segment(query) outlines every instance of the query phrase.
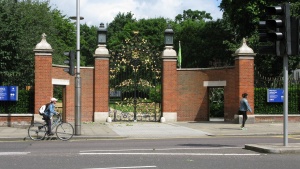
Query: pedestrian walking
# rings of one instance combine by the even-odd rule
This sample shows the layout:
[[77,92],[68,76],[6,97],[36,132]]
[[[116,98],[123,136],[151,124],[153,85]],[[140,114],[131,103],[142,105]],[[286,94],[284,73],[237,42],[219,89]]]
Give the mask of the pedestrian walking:
[[241,127],[242,130],[246,130],[248,128],[245,128],[245,123],[248,118],[247,115],[247,111],[253,112],[252,111],[252,110],[249,104],[247,99],[248,95],[247,93],[243,93],[242,95],[242,99],[240,101],[239,113],[242,115],[243,115],[243,119]]

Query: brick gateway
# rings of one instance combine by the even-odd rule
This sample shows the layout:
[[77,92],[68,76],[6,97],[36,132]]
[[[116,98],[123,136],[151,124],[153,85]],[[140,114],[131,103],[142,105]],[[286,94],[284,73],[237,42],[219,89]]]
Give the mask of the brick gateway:
[[[163,61],[162,80],[162,117],[161,121],[209,121],[208,102],[208,87],[220,87],[224,88],[224,121],[233,121],[238,108],[241,94],[245,92],[249,94],[249,103],[254,108],[254,59],[255,55],[252,49],[248,47],[244,38],[242,45],[233,55],[235,58],[235,62],[234,66],[228,67],[200,69],[177,69],[177,52],[173,50],[173,46],[166,46],[164,51],[162,51],[161,57]],[[66,66],[52,64],[52,54],[53,50],[50,44],[46,42],[46,37],[43,35],[41,42],[34,48],[35,56],[35,113],[37,113],[38,108],[53,96],[53,89],[56,84],[63,88],[63,103],[64,121],[73,122],[75,115],[75,78],[63,71]],[[99,45],[94,54],[95,63],[94,67],[80,67],[81,85],[81,120],[84,122],[105,122],[109,114],[109,54],[106,45]],[[38,118],[39,114],[34,114],[34,118]]]

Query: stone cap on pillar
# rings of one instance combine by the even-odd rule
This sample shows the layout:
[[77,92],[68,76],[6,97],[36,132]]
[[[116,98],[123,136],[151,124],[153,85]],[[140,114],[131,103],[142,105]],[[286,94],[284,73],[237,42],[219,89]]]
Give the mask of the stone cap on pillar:
[[98,47],[95,52],[94,57],[95,58],[109,58],[110,56],[108,49],[107,50],[106,45],[98,45]]
[[46,36],[47,36],[44,32],[42,35],[42,38],[41,42],[37,44],[34,50],[36,53],[44,53],[48,55],[53,52],[53,50],[50,44],[46,41]]
[[247,39],[243,38],[242,45],[239,49],[237,49],[233,55],[233,56],[238,57],[253,57],[257,54],[256,53],[255,54],[252,48],[251,50],[250,46],[249,48],[246,42],[246,40]]
[[162,53],[161,58],[164,59],[177,59],[177,54],[175,50],[174,51],[173,46],[165,46],[165,49]]

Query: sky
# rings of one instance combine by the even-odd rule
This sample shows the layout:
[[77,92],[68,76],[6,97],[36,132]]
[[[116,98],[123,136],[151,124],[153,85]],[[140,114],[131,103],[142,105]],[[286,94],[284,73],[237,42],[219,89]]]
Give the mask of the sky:
[[[134,18],[139,19],[145,18],[145,19],[162,17],[167,18],[174,20],[178,14],[183,14],[183,10],[187,10],[189,9],[194,10],[205,11],[208,13],[210,13],[214,20],[222,18],[222,13],[218,7],[221,1],[222,0],[80,0],[80,16],[84,17],[84,20],[81,21],[81,25],[85,23],[90,26],[97,26],[101,23],[108,23],[112,22],[114,18],[119,12],[123,13],[132,12]],[[69,16],[76,16],[76,6],[77,0],[45,0],[50,2],[51,7],[59,9],[63,15]]]

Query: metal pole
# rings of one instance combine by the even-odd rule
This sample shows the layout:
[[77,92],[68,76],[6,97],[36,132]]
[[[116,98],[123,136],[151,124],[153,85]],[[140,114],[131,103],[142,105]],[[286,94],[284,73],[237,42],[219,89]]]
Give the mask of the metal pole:
[[134,122],[137,122],[137,115],[136,117],[137,113],[136,111],[137,103],[137,97],[136,99],[137,95],[136,97],[137,93],[136,95],[137,89],[137,60],[134,60],[134,72],[135,70],[134,75]]
[[76,74],[75,81],[75,135],[81,135],[81,88],[80,69],[80,0],[77,0],[76,8],[77,6],[76,15],[76,26],[77,32],[76,30],[77,36],[76,36],[77,38],[76,44],[77,58]]
[[286,55],[284,55],[283,60],[283,65],[284,81],[284,103],[283,107],[284,111],[284,146],[288,146],[288,56]]

